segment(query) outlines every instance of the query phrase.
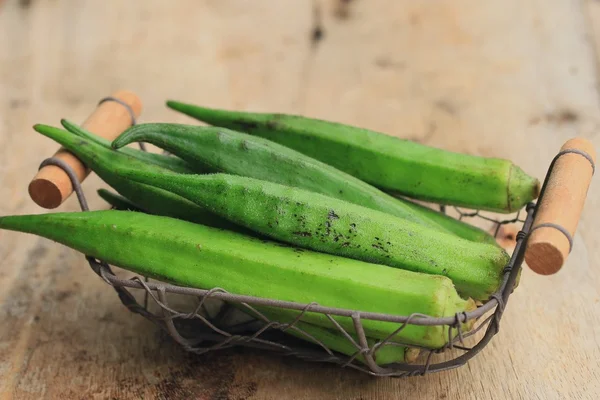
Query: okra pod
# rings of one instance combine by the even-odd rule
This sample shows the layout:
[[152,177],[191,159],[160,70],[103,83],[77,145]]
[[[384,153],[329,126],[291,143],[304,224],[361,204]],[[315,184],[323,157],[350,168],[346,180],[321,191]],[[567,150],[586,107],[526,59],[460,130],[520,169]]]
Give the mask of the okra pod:
[[338,123],[292,115],[240,112],[207,108],[168,100],[167,106],[209,124],[242,131],[274,141],[331,165],[377,187],[413,198],[432,202],[505,213],[515,212],[538,196],[540,187],[539,181],[508,160],[497,158],[490,158],[452,152],[369,130]]
[[[448,278],[412,272],[287,246],[225,230],[217,229],[172,218],[136,212],[109,210],[69,213],[55,213],[0,217],[0,229],[24,232],[44,237],[65,245],[82,253],[136,273],[163,281],[191,287],[209,289],[218,287],[232,293],[308,304],[314,302],[324,306],[395,315],[407,315],[419,313],[436,317],[451,316],[474,308],[474,301],[461,299]],[[429,326],[409,324],[391,339],[395,341],[434,348],[444,347],[449,337],[448,326]],[[396,323],[367,319],[363,319],[362,323],[367,336],[384,340],[400,326]],[[332,322],[322,313],[306,312],[302,320],[324,327],[330,327]],[[348,332],[354,329],[352,318],[333,316]],[[274,309],[294,317],[299,311],[287,309]],[[473,327],[470,321],[463,326],[465,331]],[[258,311],[273,308],[261,306]]]

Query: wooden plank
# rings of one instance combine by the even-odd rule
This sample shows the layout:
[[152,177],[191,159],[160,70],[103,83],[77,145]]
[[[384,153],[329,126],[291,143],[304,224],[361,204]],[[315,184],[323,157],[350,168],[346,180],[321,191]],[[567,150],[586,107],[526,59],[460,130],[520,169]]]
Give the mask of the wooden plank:
[[[38,122],[56,124],[62,116],[81,123],[102,95],[126,87],[141,95],[145,105],[142,121],[191,121],[163,107],[166,98],[248,110],[292,112],[364,126],[449,149],[490,156],[509,157],[540,179],[560,145],[572,135],[583,135],[598,144],[599,110],[594,52],[587,37],[589,20],[597,6],[568,0],[521,2],[436,1],[424,2],[383,0],[350,2],[345,13],[335,1],[321,1],[322,39],[313,42],[314,17],[310,2],[180,0],[175,4],[156,0],[141,2],[6,1],[0,7],[0,193],[0,214],[43,213],[26,197],[26,186],[41,160],[57,147],[50,141],[35,135],[29,127]],[[229,350],[202,356],[187,355],[147,321],[126,312],[113,292],[87,268],[81,255],[46,240],[8,232],[0,233],[0,399],[79,398],[379,399],[396,398],[525,398],[530,399],[597,398],[599,394],[600,280],[594,270],[600,259],[600,239],[595,231],[600,217],[597,185],[592,183],[571,258],[558,275],[542,278],[525,269],[520,286],[509,304],[500,333],[483,353],[463,368],[430,376],[405,379],[376,379],[348,370],[250,351]],[[84,184],[93,208],[104,207],[93,193],[103,183],[93,176]],[[77,210],[77,203],[71,198],[60,210]]]

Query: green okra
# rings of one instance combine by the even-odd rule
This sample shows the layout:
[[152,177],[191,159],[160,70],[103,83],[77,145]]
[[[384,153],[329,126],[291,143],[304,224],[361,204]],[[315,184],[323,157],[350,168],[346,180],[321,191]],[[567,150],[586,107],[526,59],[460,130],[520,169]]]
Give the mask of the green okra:
[[[108,210],[100,211],[43,214],[0,217],[0,229],[30,233],[50,239],[88,255],[145,276],[185,286],[208,289],[218,287],[232,293],[308,304],[314,302],[324,306],[395,315],[407,315],[420,313],[436,317],[451,316],[474,308],[474,300],[464,300],[458,295],[449,278],[417,273],[291,247],[225,230],[217,229],[172,218],[136,212]],[[448,326],[423,326],[409,324],[391,339],[395,341],[434,348],[444,347],[449,337]],[[377,339],[385,339],[397,329],[400,324],[362,318],[362,323],[367,336]],[[332,322],[322,313],[308,312],[302,316],[303,321],[330,328]],[[334,317],[347,332],[354,329],[351,317]],[[297,316],[299,311],[285,310],[286,315]],[[271,310],[272,307],[256,306],[257,310]],[[467,330],[473,326],[469,321],[462,329]]]
[[221,173],[204,175],[157,174],[147,170],[118,168],[118,173],[129,179],[170,191],[187,199],[234,223],[277,240],[313,250],[424,273],[448,276],[462,295],[478,300],[485,300],[500,287],[504,268],[510,257],[501,247],[484,243],[476,243],[371,209],[337,199],[301,189],[260,180]]
[[416,204],[395,198],[364,182],[333,167],[274,142],[261,138],[219,127],[201,127],[181,124],[154,123],[137,125],[130,128],[113,141],[113,148],[120,149],[131,143],[144,142],[153,144],[176,155],[194,167],[264,180],[305,189],[381,211],[442,231],[449,231],[469,240],[496,243],[492,236],[480,229]]
[[207,108],[168,100],[167,106],[209,124],[242,131],[274,141],[331,165],[379,188],[417,199],[439,203],[506,213],[515,212],[539,195],[539,181],[508,160],[496,158],[490,158],[452,152],[428,146],[369,130],[338,123],[292,115],[240,112]]
[[33,127],[39,133],[56,141],[78,157],[105,182],[120,194],[128,199],[146,212],[173,217],[225,229],[242,229],[237,226],[180,196],[158,188],[129,180],[119,175],[118,170],[126,168],[136,168],[159,174],[172,172],[157,165],[111,149],[88,137],[75,135],[64,130],[46,125],[38,124]]

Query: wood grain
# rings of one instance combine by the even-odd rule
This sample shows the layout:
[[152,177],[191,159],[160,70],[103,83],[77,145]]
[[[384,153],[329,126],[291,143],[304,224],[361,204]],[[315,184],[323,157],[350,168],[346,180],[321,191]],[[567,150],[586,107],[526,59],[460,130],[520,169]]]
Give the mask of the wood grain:
[[[166,98],[245,110],[293,112],[363,126],[448,149],[489,156],[508,157],[540,179],[557,150],[569,137],[583,136],[598,146],[599,104],[597,73],[589,4],[572,0],[483,2],[472,0],[437,1],[387,0],[349,2],[341,12],[336,1],[319,1],[320,14],[307,2],[220,0],[163,2],[5,0],[0,6],[0,193],[0,214],[46,213],[27,198],[27,184],[41,160],[57,146],[30,130],[34,123],[58,124],[61,117],[81,122],[104,94],[126,87],[139,94],[145,106],[143,121],[192,121],[165,108]],[[463,368],[424,377],[405,379],[375,379],[347,370],[249,351],[230,350],[203,356],[187,355],[146,321],[125,311],[113,291],[88,269],[81,255],[49,241],[17,233],[0,232],[0,399],[194,399],[383,399],[406,398],[441,399],[597,399],[600,395],[600,278],[596,272],[600,256],[598,185],[592,182],[573,250],[565,269],[547,278],[524,269],[520,285],[510,302],[499,334],[485,351]],[[105,207],[93,192],[104,184],[92,175],[84,184],[92,208]],[[77,210],[75,199],[70,198],[57,211]]]

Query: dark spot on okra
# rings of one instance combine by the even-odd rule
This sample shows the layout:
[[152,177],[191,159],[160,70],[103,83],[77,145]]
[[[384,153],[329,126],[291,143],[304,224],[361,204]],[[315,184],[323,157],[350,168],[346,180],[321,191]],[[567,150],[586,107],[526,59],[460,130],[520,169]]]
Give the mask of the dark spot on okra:
[[246,140],[242,140],[240,144],[240,148],[244,151],[247,151],[249,149],[248,142]]
[[442,271],[442,274],[445,275],[447,274],[447,270],[445,267]]
[[345,242],[340,246],[344,247],[348,247],[350,244],[350,242]]
[[312,234],[310,232],[306,231],[300,231],[296,232],[293,232],[294,235],[305,237],[312,237]]
[[330,210],[329,210],[328,214],[328,218],[331,219],[339,219],[339,216],[335,213],[333,209],[332,209]]
[[331,233],[331,223],[328,221],[326,221],[326,230],[324,235],[327,236],[329,236]]

